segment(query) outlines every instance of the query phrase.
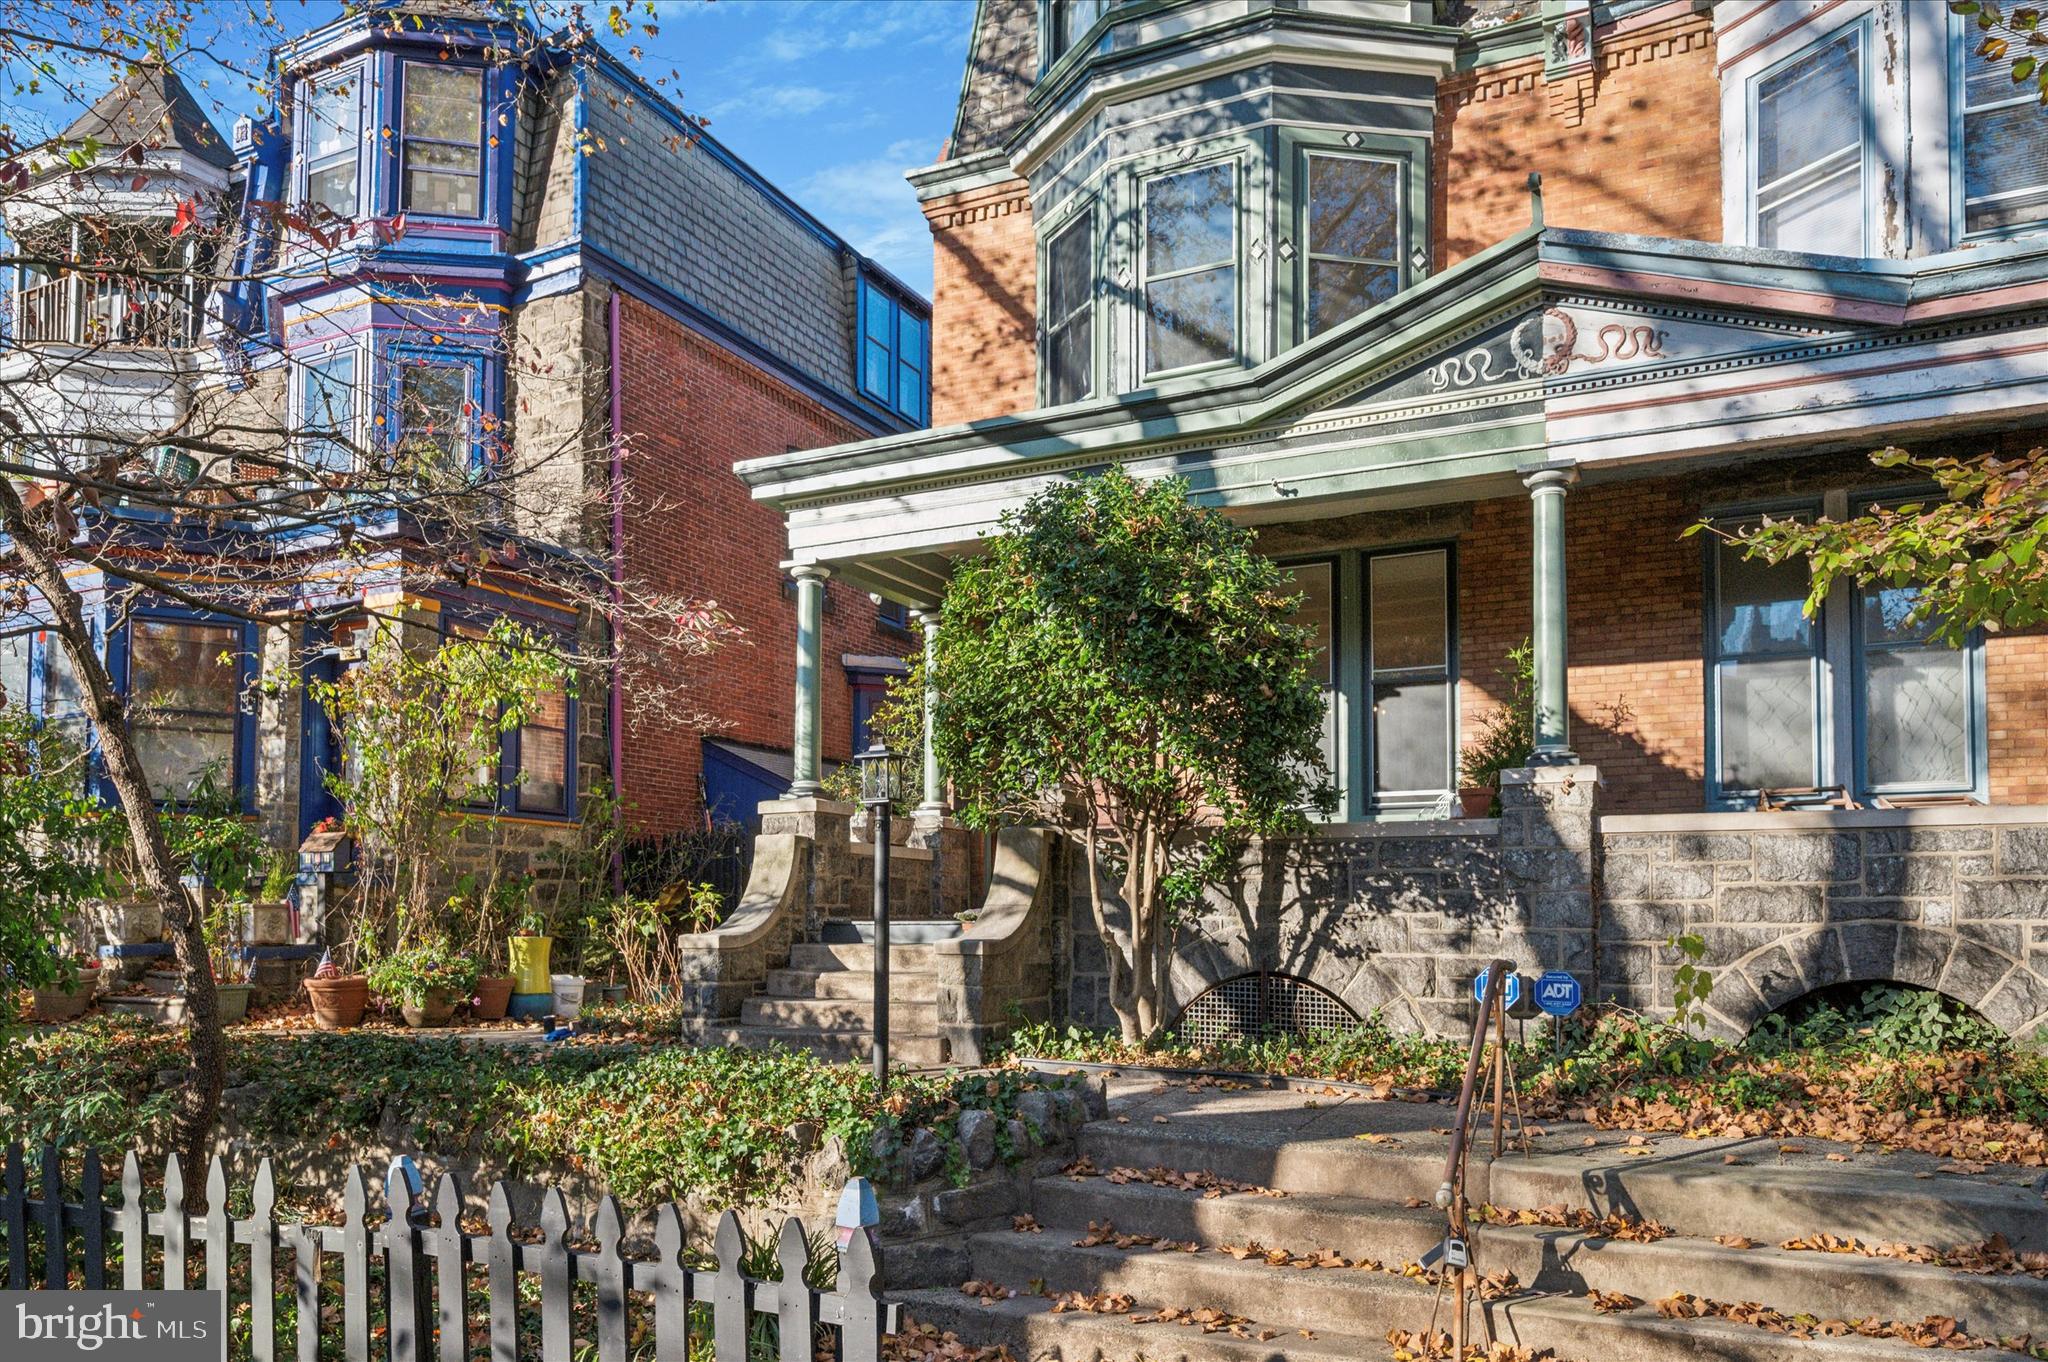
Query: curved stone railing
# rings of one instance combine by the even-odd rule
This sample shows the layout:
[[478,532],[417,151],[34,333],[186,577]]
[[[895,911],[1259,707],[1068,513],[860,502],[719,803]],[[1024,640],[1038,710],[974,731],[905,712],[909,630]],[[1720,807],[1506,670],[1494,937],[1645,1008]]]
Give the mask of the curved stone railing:
[[769,970],[785,964],[805,913],[811,838],[786,833],[757,836],[751,872],[739,904],[721,925],[709,932],[685,934],[678,938],[683,1016],[698,1023],[736,1017],[742,1000],[764,983]]
[[932,947],[938,1035],[953,1064],[985,1063],[996,1042],[1018,1019],[1043,1020],[1050,1016],[1053,980],[1052,929],[1063,880],[1059,872],[1064,840],[1050,829],[1012,828],[998,833],[986,895],[975,919],[960,937],[936,941]]

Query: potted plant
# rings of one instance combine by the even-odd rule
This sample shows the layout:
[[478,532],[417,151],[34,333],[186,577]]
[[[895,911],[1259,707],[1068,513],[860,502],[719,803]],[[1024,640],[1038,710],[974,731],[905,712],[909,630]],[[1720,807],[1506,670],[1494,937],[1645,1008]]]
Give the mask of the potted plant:
[[407,1024],[415,1028],[446,1026],[452,1018],[457,1004],[473,996],[478,977],[476,961],[457,952],[444,938],[434,938],[417,945],[405,947],[386,955],[370,968],[367,977],[370,990],[380,998],[397,1004]]
[[514,991],[519,994],[543,994],[551,991],[549,964],[553,939],[541,933],[546,918],[536,909],[528,907],[507,943],[508,962],[515,980]]
[[303,982],[310,1000],[316,1026],[324,1030],[348,1029],[360,1024],[367,1005],[369,990],[367,976],[360,974],[344,974],[328,953],[323,955],[313,974]]
[[270,854],[255,901],[248,905],[245,938],[252,944],[274,945],[291,943],[296,938],[295,905],[297,863],[296,850],[280,847]]
[[505,924],[521,919],[533,877],[525,873],[494,878],[485,886],[475,875],[467,873],[458,878],[456,892],[448,900],[448,916],[459,928],[462,940],[478,960],[480,973],[469,1003],[470,1014],[476,1021],[493,1022],[505,1019],[518,978],[497,963],[507,957]]
[[1507,682],[1507,699],[1485,716],[1474,739],[1461,748],[1459,798],[1464,818],[1484,818],[1495,812],[1500,771],[1525,766],[1534,749],[1534,684],[1533,649],[1527,639],[1509,651],[1499,675]]
[[243,951],[239,931],[245,920],[245,905],[238,900],[222,899],[214,904],[204,920],[209,959],[213,971],[220,1020],[225,1025],[246,1019],[253,987],[249,979],[250,964]]
[[47,985],[35,988],[33,992],[35,1015],[43,1022],[60,1022],[73,1020],[85,1013],[92,1003],[98,986],[101,967],[98,960],[81,951],[74,953],[64,964],[65,978]]

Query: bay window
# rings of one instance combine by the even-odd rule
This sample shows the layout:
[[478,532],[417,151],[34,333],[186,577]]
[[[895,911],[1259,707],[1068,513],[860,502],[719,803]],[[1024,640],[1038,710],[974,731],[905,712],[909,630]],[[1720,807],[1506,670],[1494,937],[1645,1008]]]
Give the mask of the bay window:
[[1401,285],[1404,214],[1401,183],[1405,167],[1391,160],[1315,152],[1305,155],[1306,246],[1303,257],[1306,334],[1313,336],[1392,298]]
[[1094,395],[1094,266],[1091,216],[1085,213],[1056,232],[1046,247],[1046,275],[1043,338],[1046,406],[1058,406]]
[[448,217],[475,218],[482,212],[482,72],[476,68],[412,62],[404,65],[401,116],[401,206],[408,211]]
[[360,154],[362,140],[361,71],[353,67],[347,71],[327,74],[306,82],[303,117],[304,183],[302,202],[307,209],[324,209],[338,217],[354,219],[359,212]]
[[242,626],[186,619],[139,616],[130,620],[126,633],[127,700],[131,733],[152,792],[160,799],[175,800],[189,795],[201,776],[210,773],[218,783],[231,788],[239,783],[238,738],[242,728],[240,698],[245,652]]
[[1961,234],[1972,235],[1995,234],[2048,223],[2048,139],[2042,136],[2039,88],[2032,82],[2014,83],[2009,55],[1994,59],[1981,54],[1977,25],[1959,15],[1952,20],[1959,60],[1956,129],[1960,148]]
[[397,445],[422,469],[431,465],[450,475],[464,475],[474,464],[475,364],[405,356],[397,358]]
[[1238,167],[1233,159],[1159,175],[1143,181],[1141,258],[1144,372],[1149,375],[1234,359],[1239,354],[1238,305]]
[[352,346],[318,358],[302,361],[298,369],[298,431],[301,462],[310,470],[344,473],[355,467],[357,352]]
[[1751,195],[1755,244],[1766,247],[1849,256],[1865,255],[1865,170],[1867,131],[1865,108],[1865,25],[1858,23],[1842,30],[1761,76],[1753,86],[1751,137]]

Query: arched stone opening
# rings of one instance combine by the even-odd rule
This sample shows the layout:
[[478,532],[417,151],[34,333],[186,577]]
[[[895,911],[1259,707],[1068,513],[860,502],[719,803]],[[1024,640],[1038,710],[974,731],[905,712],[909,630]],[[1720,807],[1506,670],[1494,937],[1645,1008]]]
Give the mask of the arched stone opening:
[[1182,1009],[1169,1029],[1182,1040],[1205,1045],[1228,1039],[1298,1038],[1314,1033],[1351,1029],[1360,1023],[1359,1015],[1332,992],[1305,979],[1275,972],[1253,971],[1226,978],[1200,993]]
[[1826,984],[1803,993],[1761,1016],[1745,1038],[1752,1041],[1770,1037],[1775,1029],[1783,1027],[1775,1038],[1782,1042],[1824,1044],[1847,1038],[1851,1032],[1877,1024],[1890,1015],[1911,1010],[1917,1023],[1919,1008],[1929,1000],[1938,1000],[1951,1025],[1980,1030],[1980,1036],[1996,1032],[1995,1025],[1967,1001],[1939,989],[1896,979],[1881,979]]

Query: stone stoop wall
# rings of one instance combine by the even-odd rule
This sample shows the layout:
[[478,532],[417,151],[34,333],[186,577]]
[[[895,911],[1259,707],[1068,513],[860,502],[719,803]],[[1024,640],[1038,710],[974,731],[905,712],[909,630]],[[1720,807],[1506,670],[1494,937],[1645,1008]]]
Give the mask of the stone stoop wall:
[[[1468,1034],[1475,1008],[1470,991],[1471,978],[1493,957],[1507,957],[1532,970],[1560,968],[1587,974],[1593,966],[1593,892],[1598,858],[1593,829],[1600,775],[1593,767],[1575,766],[1509,773],[1499,820],[1425,820],[1329,825],[1304,838],[1271,841],[1248,848],[1229,884],[1213,891],[1179,933],[1169,966],[1163,1012],[1171,1028],[1188,1005],[1217,984],[1247,973],[1273,973],[1305,981],[1333,995],[1361,1019],[1375,1012],[1393,1028],[1443,1035]],[[1107,953],[1094,924],[1083,857],[1069,856],[1068,906],[1056,944],[1055,1014],[1091,1027],[1113,1027]]]
[[1653,1013],[1669,1013],[1678,952],[1664,944],[1681,933],[1697,934],[1706,948],[1701,964],[1715,974],[1707,1021],[1722,1035],[1742,1035],[1767,1013],[1815,989],[1843,983],[1890,981],[1940,990],[2025,1041],[2048,1023],[2048,807],[1996,807],[1617,817],[1603,820],[1605,871],[1601,894],[1599,997]]

